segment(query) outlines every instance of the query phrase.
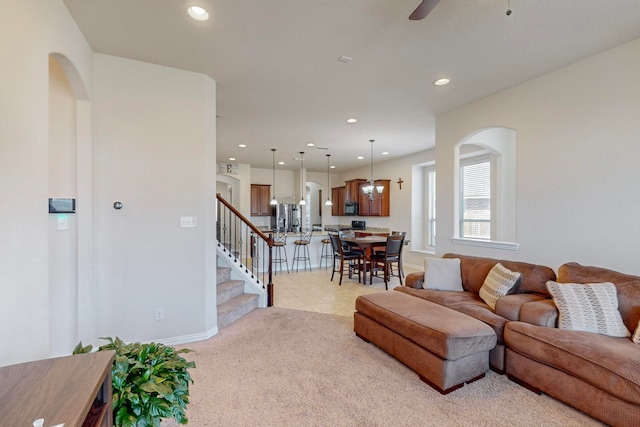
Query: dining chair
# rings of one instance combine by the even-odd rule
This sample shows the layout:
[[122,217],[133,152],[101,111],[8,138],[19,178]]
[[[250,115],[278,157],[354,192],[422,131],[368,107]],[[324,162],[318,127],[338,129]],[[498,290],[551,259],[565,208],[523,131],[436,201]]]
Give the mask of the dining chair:
[[292,261],[292,271],[294,263],[296,267],[296,272],[298,272],[299,261],[304,261],[304,268],[306,271],[306,266],[308,261],[310,271],[312,270],[310,260],[309,251],[308,247],[310,243],[313,230],[309,230],[305,231],[301,231],[299,239],[294,241],[294,253]]
[[[406,231],[393,231],[389,234],[392,235],[401,235],[406,237]],[[382,255],[385,253],[385,248],[375,248],[375,254]],[[402,259],[400,259],[399,266],[400,272],[403,278],[405,275],[403,267]],[[394,275],[392,268],[391,270],[391,275]]]
[[370,256],[370,283],[371,285],[374,274],[377,276],[377,271],[382,270],[385,287],[388,291],[388,283],[390,278],[393,274],[391,267],[393,263],[396,263],[398,267],[398,277],[401,285],[403,284],[402,281],[401,267],[400,263],[402,250],[404,242],[404,235],[389,235],[387,238],[387,243],[384,254],[377,254],[375,253]]
[[[341,243],[345,252],[357,252],[364,256],[365,251],[357,247],[341,240]],[[340,239],[351,238],[355,238],[356,236],[354,230],[341,230],[337,233]]]
[[[353,270],[357,271],[359,282],[361,277],[361,269],[362,251],[345,251],[339,235],[335,234],[329,234],[334,255],[334,259],[332,271],[331,281],[333,281],[335,272],[340,272],[340,278],[339,285],[341,285],[344,272],[344,265],[346,261],[348,264],[349,279],[352,277]],[[336,270],[336,263],[338,263],[339,269]]]

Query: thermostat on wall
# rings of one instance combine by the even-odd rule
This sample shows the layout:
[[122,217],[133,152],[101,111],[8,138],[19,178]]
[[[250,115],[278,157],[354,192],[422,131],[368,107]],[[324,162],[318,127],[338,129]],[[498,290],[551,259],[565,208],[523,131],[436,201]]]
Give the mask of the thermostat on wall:
[[75,213],[75,199],[71,198],[49,198],[49,213]]

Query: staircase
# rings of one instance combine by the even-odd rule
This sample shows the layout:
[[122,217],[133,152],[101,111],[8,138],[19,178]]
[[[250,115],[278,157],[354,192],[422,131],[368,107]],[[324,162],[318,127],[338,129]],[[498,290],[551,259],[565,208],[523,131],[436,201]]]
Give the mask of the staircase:
[[259,296],[255,294],[244,293],[244,280],[231,280],[231,268],[227,267],[217,267],[217,317],[218,329],[222,329],[232,323],[249,313],[258,307]]

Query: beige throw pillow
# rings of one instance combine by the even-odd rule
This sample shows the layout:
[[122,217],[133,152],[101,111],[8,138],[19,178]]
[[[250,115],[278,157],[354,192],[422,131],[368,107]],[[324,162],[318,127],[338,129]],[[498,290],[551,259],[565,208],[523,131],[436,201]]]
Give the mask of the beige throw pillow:
[[423,285],[424,289],[451,291],[463,291],[461,275],[460,259],[456,258],[434,258],[428,257],[424,259],[425,271],[425,277]]
[[611,282],[588,284],[558,283],[548,280],[547,287],[559,312],[558,328],[563,329],[590,332],[616,337],[629,337],[630,333],[624,324],[618,309],[617,291],[615,285]]
[[640,321],[639,321],[634,333],[632,337],[632,341],[636,344],[640,344]]
[[513,272],[498,262],[490,271],[486,277],[482,286],[479,291],[479,295],[494,311],[498,299],[503,296],[507,295],[509,291],[521,281],[522,274],[518,272]]

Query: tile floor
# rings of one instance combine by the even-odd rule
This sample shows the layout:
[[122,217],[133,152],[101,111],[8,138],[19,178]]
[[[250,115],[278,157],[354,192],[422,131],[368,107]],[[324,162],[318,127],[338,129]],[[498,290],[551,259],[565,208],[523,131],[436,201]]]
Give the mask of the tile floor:
[[[274,305],[279,307],[347,316],[352,316],[354,311],[356,297],[360,295],[385,290],[383,279],[374,277],[372,286],[359,283],[356,275],[351,280],[345,272],[341,287],[338,285],[339,279],[339,273],[335,274],[333,282],[331,280],[331,268],[310,271],[290,272],[278,272],[273,276],[274,290]],[[392,277],[389,283],[389,290],[399,285],[398,277]],[[405,275],[414,271],[418,271],[405,266]]]

